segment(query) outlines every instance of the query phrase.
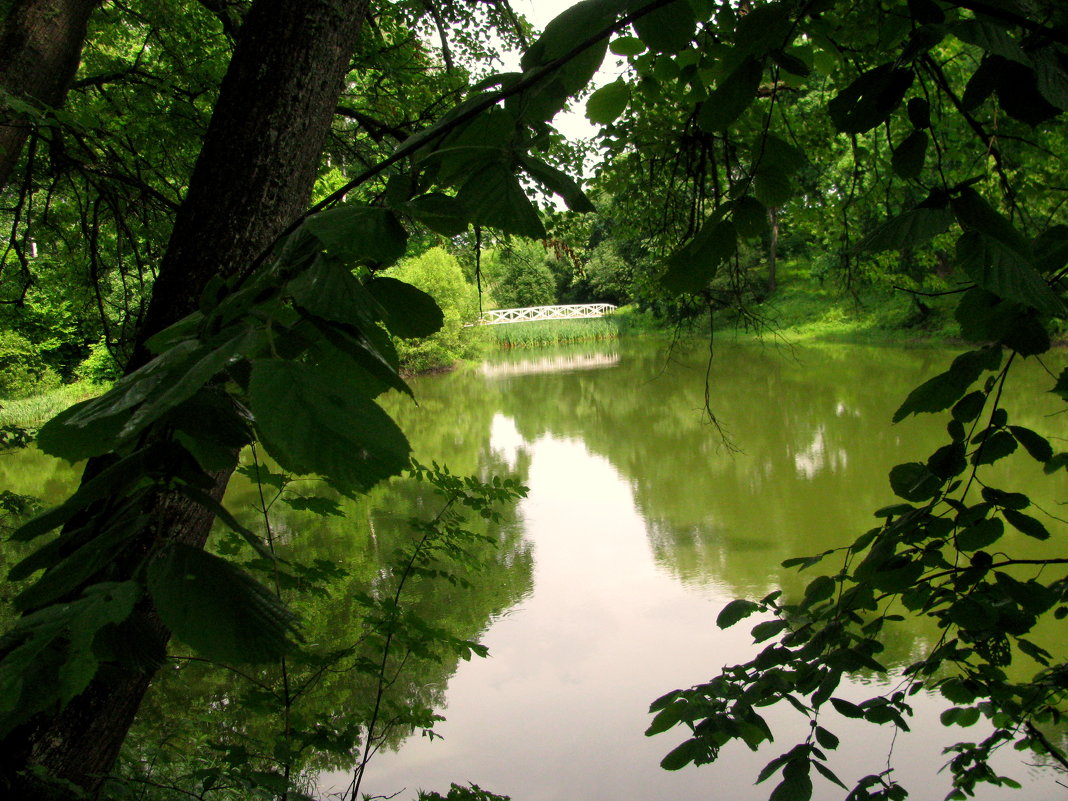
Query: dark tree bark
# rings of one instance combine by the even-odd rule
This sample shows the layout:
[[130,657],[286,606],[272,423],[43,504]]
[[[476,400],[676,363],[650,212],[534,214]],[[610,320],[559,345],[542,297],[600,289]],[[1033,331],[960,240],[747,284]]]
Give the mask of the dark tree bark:
[[[0,31],[0,87],[19,99],[54,107],[61,106],[79,65],[89,17],[100,0],[16,0]],[[0,189],[5,186],[30,130],[30,123],[5,108],[0,124]]]
[[[237,274],[267,248],[306,207],[316,175],[320,156],[366,12],[369,0],[256,0],[244,21],[186,196],[179,210],[130,369],[146,359],[144,340],[196,309],[200,294],[211,277]],[[43,788],[20,777],[26,767],[39,767],[94,794],[110,770],[151,679],[151,671],[115,663],[100,671],[88,688],[57,715],[38,718],[0,742],[0,763],[7,786],[21,799],[48,797]],[[154,506],[151,524],[146,528],[138,558],[152,552],[163,538],[202,548],[214,519],[204,508],[180,496],[161,495]],[[130,623],[162,653],[170,634],[146,600]],[[228,471],[217,475],[215,497],[220,497],[230,475]],[[109,580],[124,580],[123,567],[111,567]]]

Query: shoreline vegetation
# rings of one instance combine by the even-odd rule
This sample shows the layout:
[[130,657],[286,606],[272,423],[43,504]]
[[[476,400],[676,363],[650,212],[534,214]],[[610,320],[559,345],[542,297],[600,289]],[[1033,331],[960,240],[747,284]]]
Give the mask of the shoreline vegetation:
[[[850,292],[813,279],[802,270],[785,274],[778,291],[763,302],[749,306],[744,312],[726,308],[713,313],[713,334],[722,341],[745,343],[773,339],[793,344],[816,343],[878,345],[907,347],[950,346],[959,342],[957,324],[952,315],[956,294],[914,295],[902,290],[866,286]],[[411,376],[447,372],[495,350],[531,348],[641,336],[680,336],[691,339],[707,336],[709,329],[707,313],[673,325],[631,304],[601,318],[544,322],[527,322],[478,327],[481,340],[474,356],[446,364],[420,365],[406,373]],[[110,384],[86,379],[81,379],[20,398],[0,399],[0,427],[37,428],[54,415],[77,402],[101,394]],[[1063,347],[1068,338],[1062,331],[1056,340]]]

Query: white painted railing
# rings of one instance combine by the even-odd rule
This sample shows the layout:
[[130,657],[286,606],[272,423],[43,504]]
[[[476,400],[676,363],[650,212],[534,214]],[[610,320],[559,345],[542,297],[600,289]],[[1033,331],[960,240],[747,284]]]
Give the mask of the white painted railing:
[[598,303],[596,304],[584,304],[562,305],[490,310],[482,313],[477,324],[482,325],[492,325],[531,321],[580,319],[601,317],[617,308],[614,304]]

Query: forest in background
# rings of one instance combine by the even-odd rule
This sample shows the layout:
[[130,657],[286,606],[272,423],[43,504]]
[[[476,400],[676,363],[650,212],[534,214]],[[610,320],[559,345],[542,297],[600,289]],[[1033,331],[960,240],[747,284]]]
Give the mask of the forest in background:
[[[896,466],[889,479],[901,502],[879,511],[885,523],[841,551],[842,567],[813,579],[801,601],[739,600],[720,616],[726,626],[760,609],[778,618],[754,635],[771,643],[756,661],[657,702],[652,732],[682,724],[694,735],[665,759],[667,769],[712,761],[731,738],[754,746],[771,736],[755,708],[784,700],[813,714],[813,736],[768,766],[782,777],[772,797],[808,798],[835,736],[814,721],[819,710],[905,727],[907,695],[851,705],[832,695],[844,671],[878,665],[880,631],[897,620],[891,605],[938,620],[947,637],[911,669],[915,687],[935,685],[969,717],[993,720],[998,738],[964,748],[954,769],[962,797],[992,774],[985,756],[1007,741],[1059,755],[1038,724],[1059,719],[1066,675],[1062,659],[1025,638],[1038,616],[1066,614],[1062,554],[1024,562],[993,548],[1007,526],[1043,541],[1064,522],[1034,511],[1025,492],[983,484],[983,467],[1015,453],[1042,462],[1055,481],[1068,462],[1061,437],[1014,425],[999,399],[1015,358],[1048,359],[1052,392],[1068,397],[1068,379],[1049,347],[1063,332],[1068,230],[1064,220],[1068,43],[1066,11],[1051,0],[800,1],[757,2],[584,0],[538,34],[503,2],[312,3],[302,16],[279,1],[10,0],[3,4],[3,256],[0,260],[0,394],[10,399],[80,381],[100,386],[37,432],[37,447],[72,461],[91,458],[82,489],[64,503],[16,529],[15,541],[45,543],[10,568],[9,591],[17,615],[0,646],[5,782],[41,794],[51,777],[98,793],[171,634],[214,660],[278,660],[295,651],[296,622],[280,591],[325,578],[296,562],[281,569],[269,536],[244,529],[218,502],[241,449],[255,441],[290,475],[314,474],[352,496],[407,468],[479,516],[521,488],[410,467],[406,437],[374,401],[384,390],[408,391],[401,374],[463,357],[462,326],[482,303],[505,306],[598,300],[631,305],[665,325],[773,327],[778,305],[884,304],[888,327],[952,331],[970,349],[906,398],[894,419],[917,413],[947,413],[947,444],[926,460]],[[394,639],[421,629],[381,593],[367,600],[386,655],[363,666],[381,682]],[[295,794],[302,750],[288,728],[273,767],[254,771],[267,795]],[[587,145],[565,142],[550,122],[567,103],[582,105],[600,133]],[[1037,662],[1035,680],[1014,686],[1000,669],[1015,655]],[[890,776],[875,776],[850,798],[904,797]],[[378,709],[334,748],[368,746]],[[396,573],[398,595],[414,568],[444,556],[419,549]],[[520,71],[493,73],[502,43],[523,52]],[[216,516],[237,536],[231,546],[203,549]],[[606,59],[620,77],[592,91],[586,84]],[[434,542],[475,535],[444,517]],[[429,638],[465,654],[472,644],[440,630]],[[33,432],[7,424],[5,443],[26,444]],[[585,158],[596,165],[588,182],[576,179]],[[795,563],[814,568],[828,553]],[[9,492],[8,511],[25,511]]]

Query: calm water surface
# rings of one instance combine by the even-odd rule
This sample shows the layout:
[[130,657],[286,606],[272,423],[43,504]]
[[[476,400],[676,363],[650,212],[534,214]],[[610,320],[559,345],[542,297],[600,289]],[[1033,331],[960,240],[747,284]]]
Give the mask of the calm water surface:
[[[760,767],[803,737],[805,721],[787,709],[771,712],[779,741],[755,754],[743,748],[725,749],[718,763],[669,774],[657,762],[684,737],[676,731],[646,739],[648,702],[669,690],[698,683],[752,652],[746,624],[722,632],[713,623],[720,608],[733,597],[760,597],[780,586],[799,592],[807,581],[780,567],[782,559],[841,545],[875,524],[870,512],[893,501],[885,475],[896,462],[924,459],[941,441],[943,424],[931,416],[890,426],[891,414],[911,388],[949,363],[945,351],[833,347],[792,351],[776,348],[725,346],[716,353],[710,387],[711,405],[734,447],[728,447],[702,411],[705,386],[701,350],[683,354],[644,344],[508,355],[477,370],[419,381],[416,390],[423,409],[403,412],[418,452],[423,431],[440,448],[443,413],[459,438],[482,437],[481,452],[519,472],[531,489],[519,510],[524,535],[533,546],[533,584],[530,593],[491,623],[483,636],[492,658],[462,664],[448,684],[443,740],[411,739],[396,753],[378,755],[363,789],[381,795],[424,788],[444,791],[450,782],[472,782],[520,801],[766,799],[775,782],[752,786]],[[844,739],[834,766],[846,781],[892,766],[917,799],[942,798],[950,785],[938,772],[944,744],[983,737],[980,727],[945,729],[936,721],[941,699],[920,695],[913,734],[896,736],[888,727],[831,725]],[[1068,791],[1010,754],[1000,767],[1027,787],[1023,792],[985,790],[980,798],[1066,799]],[[890,662],[909,662],[937,635],[921,629],[888,644]],[[1013,461],[1005,482],[1037,491],[1052,483],[1024,457]],[[1055,433],[1047,408],[1031,407],[1015,422]],[[870,696],[882,679],[861,676],[838,694],[859,700]],[[818,777],[814,798],[840,798],[845,794]],[[1037,369],[1022,377],[1022,386],[1052,384]]]
[[[716,350],[708,397],[728,440],[705,416],[704,349],[670,352],[651,342],[505,354],[479,368],[414,381],[419,407],[398,400],[395,410],[421,461],[446,461],[455,472],[513,471],[531,488],[510,538],[472,617],[491,658],[466,662],[447,680],[429,679],[431,695],[444,705],[440,739],[410,738],[396,753],[380,753],[370,765],[362,790],[375,795],[411,798],[419,787],[445,792],[450,782],[471,782],[519,801],[763,801],[778,779],[753,787],[759,768],[804,736],[805,721],[789,709],[769,711],[778,740],[755,755],[744,748],[725,749],[717,764],[670,773],[657,767],[661,758],[685,737],[677,731],[646,739],[647,704],[667,691],[701,682],[753,652],[748,632],[755,620],[721,632],[713,621],[724,604],[735,597],[761,597],[779,586],[798,594],[810,578],[779,567],[782,560],[847,543],[875,524],[872,511],[894,501],[885,476],[897,462],[924,460],[942,441],[942,423],[933,416],[890,425],[891,414],[912,387],[945,368],[951,355],[944,351],[826,347],[799,350],[726,344]],[[936,720],[942,701],[920,694],[913,734],[896,736],[887,727],[824,724],[844,737],[834,767],[847,783],[891,765],[916,799],[941,799],[948,789],[939,750],[948,743],[985,736],[980,727],[945,729]],[[58,501],[72,479],[68,469],[28,453],[0,461],[2,486]],[[1008,753],[999,768],[1027,786],[1023,792],[985,790],[980,799],[1041,801],[1068,798],[1051,776]],[[339,529],[318,521],[294,545],[340,561],[369,549],[367,529]],[[1025,456],[1012,456],[1000,470],[1003,489],[1026,488],[1046,510],[1066,500],[1064,482],[1055,485]],[[887,660],[898,665],[914,660],[938,634],[921,627],[888,642]],[[1065,437],[1065,426],[1051,395],[1048,406],[1030,406],[1010,422]],[[837,694],[859,701],[880,690],[881,677],[859,676]],[[364,514],[375,525],[407,513],[403,496],[393,496],[392,511]],[[1040,369],[1029,369],[1017,379],[1025,390],[1053,386]],[[319,789],[338,792],[349,784],[347,772],[322,774]],[[817,777],[814,799],[840,799],[845,793]],[[1039,636],[1062,659],[1064,637],[1052,629]],[[236,483],[228,499],[235,509],[245,503],[249,489]],[[350,613],[340,604],[330,612],[342,629]]]

